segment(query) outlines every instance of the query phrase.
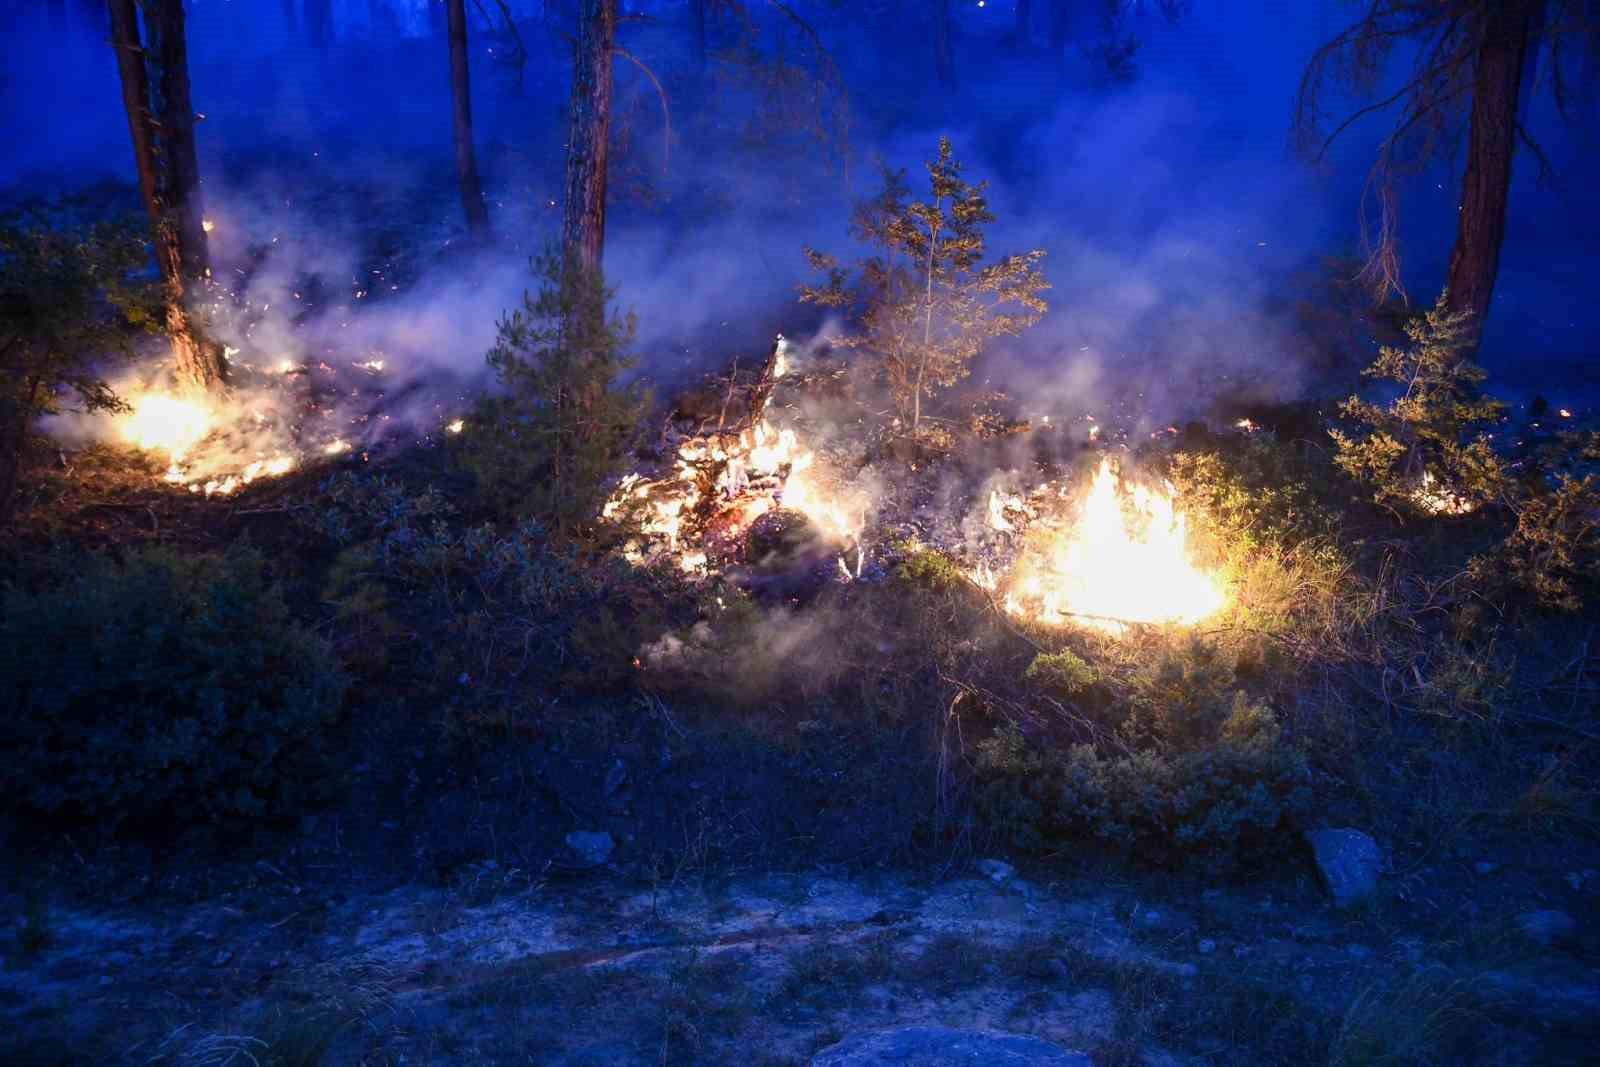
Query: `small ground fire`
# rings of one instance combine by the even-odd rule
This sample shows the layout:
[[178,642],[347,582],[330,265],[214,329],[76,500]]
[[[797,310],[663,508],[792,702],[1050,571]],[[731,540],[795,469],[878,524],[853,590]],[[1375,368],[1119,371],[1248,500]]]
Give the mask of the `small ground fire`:
[[[1124,491],[1116,463],[1104,457],[1088,492],[1061,517],[1047,518],[1030,530],[1018,559],[1004,578],[980,570],[974,577],[980,585],[1002,595],[1005,608],[1014,615],[1049,624],[1072,623],[1114,635],[1137,623],[1192,625],[1222,609],[1227,599],[1223,578],[1194,564],[1188,544],[1186,515],[1178,509],[1172,488],[1135,485]],[[1008,532],[1014,528],[1003,500],[995,495],[989,505],[991,528]]]

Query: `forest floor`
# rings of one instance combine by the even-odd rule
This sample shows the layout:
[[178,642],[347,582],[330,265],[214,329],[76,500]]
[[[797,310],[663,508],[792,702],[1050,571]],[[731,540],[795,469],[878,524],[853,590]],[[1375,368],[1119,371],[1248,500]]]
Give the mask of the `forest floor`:
[[[639,879],[604,869],[539,875],[483,860],[439,885],[380,883],[343,867],[326,833],[274,858],[204,870],[187,863],[110,880],[104,866],[84,865],[45,910],[12,893],[0,905],[13,918],[0,975],[0,1039],[5,1063],[281,1063],[800,1064],[847,1035],[919,1024],[1019,1033],[1087,1054],[1094,1064],[1329,1063],[1585,1063],[1600,1032],[1600,983],[1594,925],[1600,874],[1450,860],[1411,875],[1411,891],[1389,889],[1375,906],[1342,912],[1329,905],[1308,863],[1292,863],[1242,885],[1102,869],[1020,871],[990,859],[947,870],[784,873]],[[1577,929],[1547,929],[1527,917],[1561,908],[1579,916]]]

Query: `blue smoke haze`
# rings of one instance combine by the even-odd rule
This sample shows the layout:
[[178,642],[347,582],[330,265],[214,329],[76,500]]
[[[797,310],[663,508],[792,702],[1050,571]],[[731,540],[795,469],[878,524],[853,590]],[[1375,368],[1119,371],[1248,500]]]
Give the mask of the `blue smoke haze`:
[[[1064,58],[1046,54],[1043,25],[1021,55],[1003,47],[1014,17],[1009,1],[957,3],[957,89],[936,87],[930,35],[918,18],[874,17],[890,3],[792,2],[838,63],[852,116],[847,149],[803,136],[793,116],[771,121],[729,78],[737,66],[713,59],[714,91],[696,88],[683,2],[628,3],[622,43],[663,82],[672,114],[669,140],[654,87],[629,61],[618,59],[618,134],[606,263],[623,304],[639,312],[644,373],[667,381],[737,352],[763,348],[774,330],[803,335],[822,321],[792,300],[806,274],[801,245],[847,253],[850,203],[874,190],[876,163],[909,168],[914,187],[940,133],[952,135],[968,176],[990,180],[995,252],[1046,249],[1052,311],[1037,329],[987,355],[977,377],[1022,392],[1041,409],[1092,410],[1118,394],[1134,398],[1156,421],[1185,416],[1241,384],[1276,398],[1328,387],[1329,341],[1307,330],[1304,305],[1325,299],[1319,261],[1356,252],[1359,192],[1384,120],[1358,125],[1317,168],[1290,153],[1293,98],[1308,56],[1350,16],[1348,4],[1201,0],[1175,25],[1130,3],[1128,25],[1143,41],[1134,80],[1114,82],[1087,50],[1101,33],[1097,3],[1084,2]],[[471,0],[476,137],[498,243],[488,255],[463,251],[451,156],[447,56],[429,0],[335,0],[336,42],[323,54],[284,21],[284,0],[190,0],[190,53],[216,269],[245,306],[229,338],[261,359],[390,356],[401,372],[474,386],[499,315],[527,285],[526,258],[555,236],[559,215],[571,4],[513,1],[526,58],[519,85],[501,62],[511,41],[490,31]],[[1520,156],[1496,302],[1482,358],[1505,390],[1569,397],[1599,389],[1600,311],[1589,294],[1600,271],[1600,213],[1587,191],[1598,153],[1541,98],[1528,118],[1558,170],[1554,183],[1540,184],[1530,155]],[[64,27],[39,3],[8,5],[0,20],[8,51],[0,81],[0,196],[58,195],[117,181],[108,206],[133,209],[131,150],[100,4],[67,0]],[[1415,302],[1430,303],[1441,283],[1453,233],[1459,159],[1411,181],[1403,197],[1407,284]],[[747,4],[763,53],[812,63],[803,34],[772,5]],[[1346,367],[1364,362],[1366,340],[1352,335]],[[730,46],[740,27],[724,25],[715,41]]]

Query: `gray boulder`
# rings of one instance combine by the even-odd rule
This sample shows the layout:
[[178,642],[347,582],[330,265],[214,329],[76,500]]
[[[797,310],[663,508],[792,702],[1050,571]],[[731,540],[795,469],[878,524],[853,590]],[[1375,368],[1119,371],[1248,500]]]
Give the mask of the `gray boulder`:
[[1517,916],[1516,925],[1526,937],[1545,948],[1571,941],[1577,931],[1577,923],[1570,914],[1555,910],[1534,910]]
[[565,842],[577,859],[586,866],[598,866],[605,863],[614,849],[614,841],[608,832],[574,831],[566,836]]
[[912,1026],[854,1034],[814,1055],[811,1067],[873,1067],[892,1064],[898,1067],[1019,1067],[1036,1064],[1042,1067],[1093,1067],[1087,1056],[1029,1036],[984,1030],[968,1030],[927,1026]]
[[1371,897],[1375,890],[1383,864],[1382,852],[1372,837],[1358,830],[1345,828],[1308,831],[1304,836],[1313,853],[1313,857],[1322,880],[1337,906],[1344,907],[1359,903]]

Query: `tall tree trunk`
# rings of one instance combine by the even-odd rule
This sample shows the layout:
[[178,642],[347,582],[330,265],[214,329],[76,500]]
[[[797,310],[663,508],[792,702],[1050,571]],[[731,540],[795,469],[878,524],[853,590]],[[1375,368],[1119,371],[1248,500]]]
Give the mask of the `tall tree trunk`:
[[1050,0],[1049,47],[1057,59],[1061,59],[1069,34],[1071,0]]
[[66,0],[49,0],[48,7],[50,29],[56,33],[64,33],[68,27],[68,13]]
[[460,190],[469,231],[480,240],[487,236],[488,218],[474,152],[466,21],[463,0],[448,0],[448,28],[455,149]]
[[292,43],[297,40],[299,33],[299,20],[297,12],[297,0],[282,0],[283,16],[287,39]]
[[334,35],[332,0],[305,0],[304,11],[304,20],[306,32],[313,47],[319,50],[325,50],[332,44]]
[[1016,50],[1025,50],[1028,46],[1031,34],[1031,27],[1033,15],[1033,5],[1032,0],[1017,0],[1012,45]]
[[955,74],[951,46],[951,17],[949,0],[934,0],[934,47],[936,72],[940,85],[953,86],[955,82]]
[[603,254],[610,122],[613,92],[613,59],[617,0],[582,0],[580,7],[568,147],[562,243],[567,262],[593,274],[600,272]]
[[707,55],[706,0],[690,0],[691,27],[693,42],[693,55],[697,70],[705,70]]
[[1468,146],[1468,160],[1462,186],[1458,233],[1448,272],[1448,306],[1452,310],[1471,316],[1471,335],[1476,342],[1489,311],[1504,237],[1513,157],[1516,145],[1519,97],[1537,4],[1531,0],[1508,0],[1491,5],[1476,63]]
[[136,0],[110,0],[112,40],[116,51],[141,191],[151,220],[155,255],[164,283],[164,316],[180,377],[191,387],[214,390],[226,384],[227,369],[221,347],[206,337],[188,308],[193,294],[206,288],[210,274],[194,135],[194,115],[188,79],[183,0],[145,0],[146,45],[141,45]]

